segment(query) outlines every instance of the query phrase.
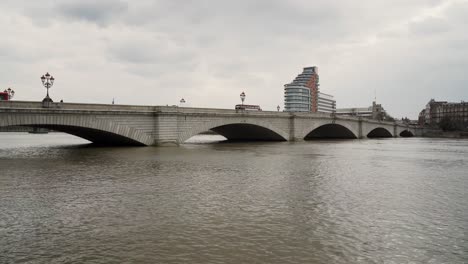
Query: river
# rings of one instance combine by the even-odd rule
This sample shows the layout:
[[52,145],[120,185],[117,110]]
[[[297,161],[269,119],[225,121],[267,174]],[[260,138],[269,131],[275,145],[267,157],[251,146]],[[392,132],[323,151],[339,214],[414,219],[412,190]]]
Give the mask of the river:
[[61,133],[38,134],[0,133],[0,263],[468,263],[468,140],[415,138],[256,143],[233,143],[219,142],[220,136],[201,135],[178,147],[96,147],[81,139]]

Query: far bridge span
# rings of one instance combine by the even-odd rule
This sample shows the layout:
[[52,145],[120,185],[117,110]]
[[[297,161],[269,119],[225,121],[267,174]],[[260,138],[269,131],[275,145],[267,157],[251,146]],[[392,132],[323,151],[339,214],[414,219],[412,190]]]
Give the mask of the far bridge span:
[[352,117],[338,117],[331,114],[317,113],[298,113],[267,111],[254,111],[166,106],[144,106],[66,103],[56,103],[44,104],[40,102],[12,101],[0,101],[0,127],[24,126],[36,128],[44,128],[67,133],[83,138],[95,143],[111,145],[160,145],[173,144],[177,145],[202,132],[211,130],[231,140],[282,141],[297,141],[321,138],[345,138],[354,139],[386,137],[403,137],[419,135],[417,128],[395,122],[385,122]]

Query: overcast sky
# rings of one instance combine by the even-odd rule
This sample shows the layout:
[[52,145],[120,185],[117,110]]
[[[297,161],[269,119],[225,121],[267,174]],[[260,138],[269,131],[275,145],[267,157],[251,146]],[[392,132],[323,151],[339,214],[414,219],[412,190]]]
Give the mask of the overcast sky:
[[275,110],[277,105],[283,106],[284,84],[288,83],[307,66],[319,66],[321,91],[335,96],[338,108],[371,105],[376,91],[378,101],[393,116],[414,118],[430,99],[454,101],[468,100],[468,0],[340,0],[287,0],[186,1],[170,0],[91,0],[35,1],[1,0],[0,28],[2,35],[0,42],[0,90],[11,86],[16,92],[15,100],[41,100],[46,94],[39,77],[48,71],[57,79],[49,93],[55,101],[96,103],[111,103],[113,97],[118,104],[173,105],[184,97],[187,106],[230,108],[240,102],[239,95],[243,90],[247,94],[246,103],[261,105],[264,110]]

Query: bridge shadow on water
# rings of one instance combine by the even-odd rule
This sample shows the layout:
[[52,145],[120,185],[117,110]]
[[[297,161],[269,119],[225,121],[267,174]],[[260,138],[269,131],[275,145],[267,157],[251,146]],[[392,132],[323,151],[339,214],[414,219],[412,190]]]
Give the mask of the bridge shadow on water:
[[104,149],[119,148],[140,148],[144,145],[128,145],[118,144],[114,145],[99,143],[90,142],[88,143],[79,144],[71,145],[60,145],[52,146],[51,148],[71,149],[98,149],[106,148]]

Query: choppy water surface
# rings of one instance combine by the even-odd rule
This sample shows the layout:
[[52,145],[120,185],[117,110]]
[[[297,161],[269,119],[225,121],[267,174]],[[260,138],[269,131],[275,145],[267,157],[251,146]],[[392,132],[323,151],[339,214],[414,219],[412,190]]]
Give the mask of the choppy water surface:
[[0,263],[468,263],[468,140],[407,139],[320,141],[297,143],[216,143],[217,136],[199,136],[183,146],[158,148],[150,147],[100,148],[89,145],[83,140],[59,133],[40,135],[0,133]]

